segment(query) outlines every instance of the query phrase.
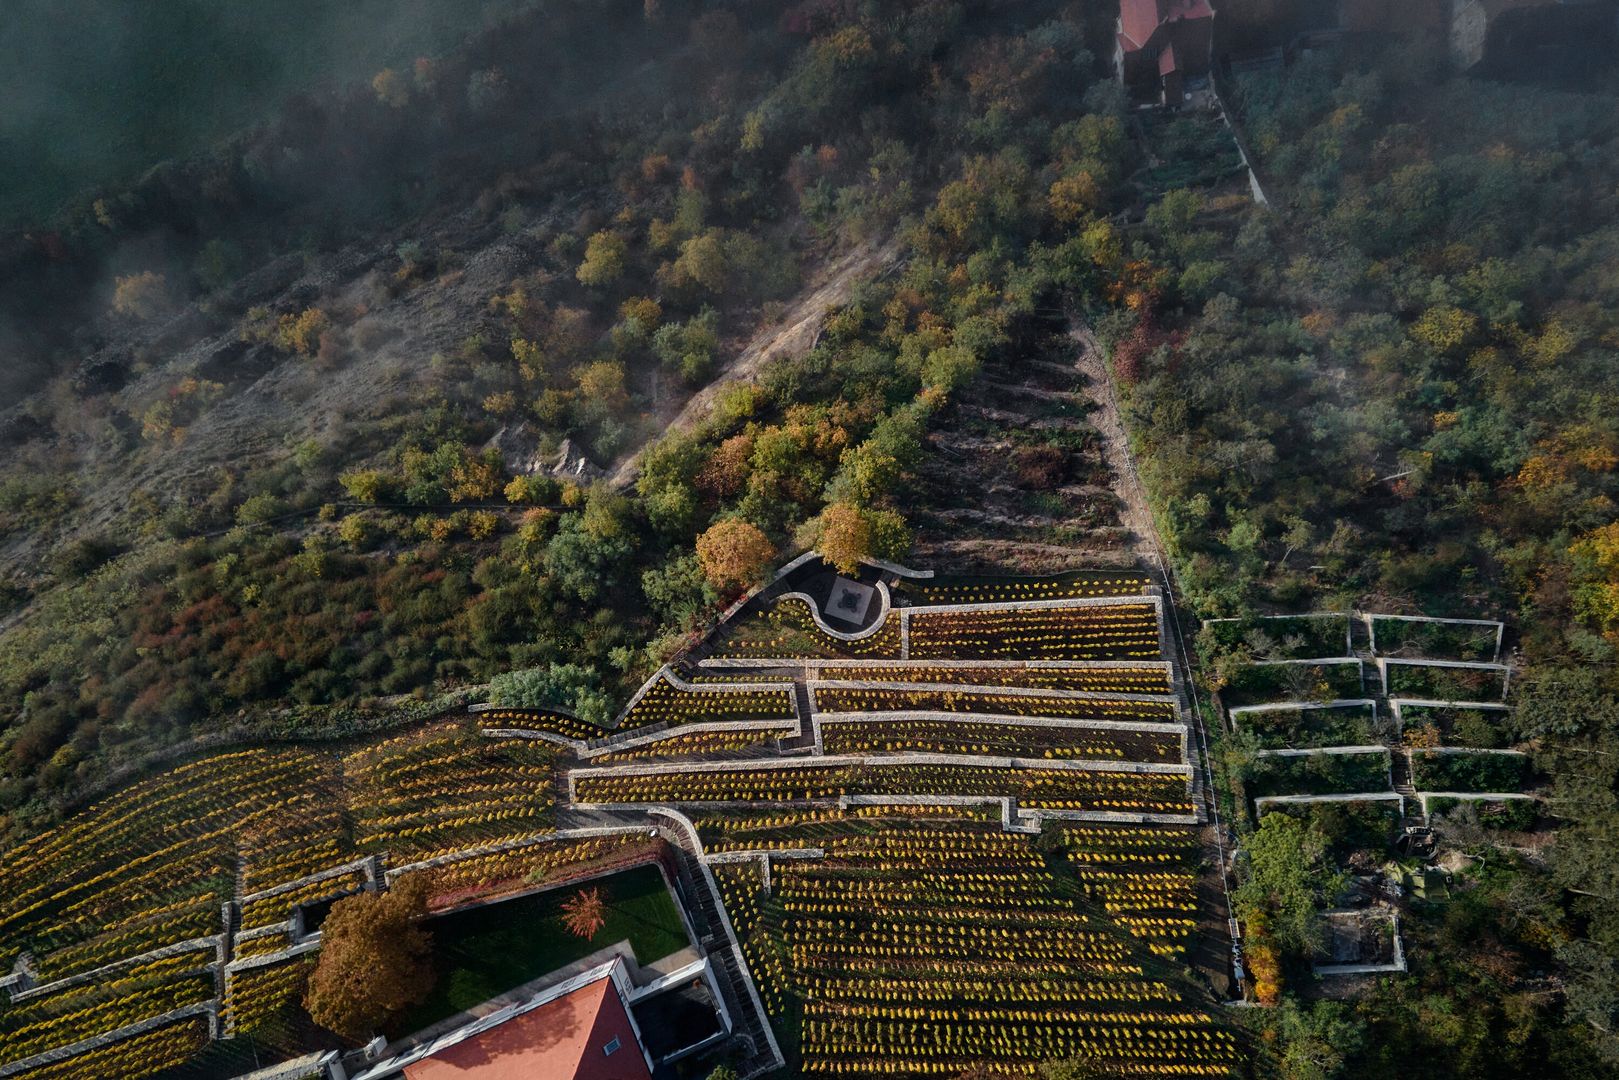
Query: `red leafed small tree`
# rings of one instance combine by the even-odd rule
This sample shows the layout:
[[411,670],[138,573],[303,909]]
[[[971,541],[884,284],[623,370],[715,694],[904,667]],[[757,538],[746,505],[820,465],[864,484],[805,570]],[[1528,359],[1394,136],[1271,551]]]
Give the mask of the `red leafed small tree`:
[[606,924],[606,906],[599,889],[594,888],[583,890],[562,905],[562,921],[570,932],[585,940],[591,940]]

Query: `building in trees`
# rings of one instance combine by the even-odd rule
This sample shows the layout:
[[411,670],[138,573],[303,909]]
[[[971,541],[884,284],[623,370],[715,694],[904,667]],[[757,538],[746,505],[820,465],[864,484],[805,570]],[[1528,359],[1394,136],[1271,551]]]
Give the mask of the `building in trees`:
[[1209,74],[1214,11],[1207,0],[1122,0],[1116,34],[1115,71],[1120,81],[1134,98],[1157,100],[1172,106],[1181,104],[1187,93],[1205,84]]

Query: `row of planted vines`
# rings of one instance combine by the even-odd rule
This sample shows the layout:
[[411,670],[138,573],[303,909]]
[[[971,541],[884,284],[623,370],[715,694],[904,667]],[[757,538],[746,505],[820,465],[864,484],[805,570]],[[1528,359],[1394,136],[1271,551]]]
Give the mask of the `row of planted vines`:
[[795,714],[791,687],[684,689],[660,674],[632,705],[623,718],[619,728],[628,729],[659,723],[673,726],[708,721],[735,721],[791,719]]
[[162,961],[4,1008],[0,1013],[0,1066],[8,1065],[58,1047],[66,1046],[145,1021],[183,1007],[203,1004],[213,997],[212,976],[197,971],[198,958],[193,954],[174,964]]
[[849,687],[817,685],[814,698],[819,711],[828,713],[908,711],[926,711],[1141,722],[1172,723],[1177,719],[1175,704],[1170,700],[1143,701],[1098,697],[1076,698],[1006,693],[969,689],[919,689],[901,685]]
[[56,1062],[28,1070],[28,1080],[129,1080],[133,1077],[148,1076],[182,1064],[206,1047],[210,1039],[208,1018],[195,1016],[181,1019]]
[[221,931],[219,906],[232,895],[239,843],[247,842],[250,850],[286,828],[306,806],[304,796],[329,770],[320,756],[299,751],[256,750],[210,756],[127,788],[59,826],[0,854],[0,966],[7,967],[25,949],[33,953],[40,979],[48,980],[88,971],[118,959]]
[[1074,574],[1037,578],[998,578],[942,577],[903,580],[894,587],[896,595],[924,605],[984,603],[1018,603],[1042,600],[1142,595],[1153,583],[1147,575],[1139,573],[1082,572]]
[[791,726],[769,730],[711,731],[685,732],[597,755],[591,758],[591,762],[604,764],[653,758],[674,758],[697,759],[710,755],[733,754],[790,734],[796,729]]
[[603,729],[585,720],[551,710],[515,708],[499,708],[477,713],[480,730],[513,730],[552,734],[565,738],[584,741],[607,734]]
[[[284,1028],[307,1038],[308,1021],[288,1012],[296,1003],[312,956],[284,955],[295,943],[286,924],[298,910],[358,891],[371,881],[370,853],[396,866],[414,859],[443,859],[431,869],[434,889],[465,893],[497,881],[561,872],[565,863],[610,859],[622,845],[612,837],[577,846],[539,840],[549,825],[555,787],[554,748],[543,742],[485,738],[466,723],[436,724],[363,746],[329,750],[263,748],[210,754],[140,781],[0,855],[0,966],[9,969],[26,952],[38,991],[19,1002],[0,1004],[0,1068],[134,1028],[128,1036],[57,1060],[25,1066],[26,1076],[139,1078],[194,1057],[209,1041],[209,1013],[217,1010],[230,1031],[250,1031],[291,1016]],[[236,903],[235,967],[216,983],[225,904]]]
[[960,666],[936,666],[924,664],[902,665],[826,666],[821,669],[821,678],[828,681],[948,683],[965,685],[1084,691],[1105,693],[1170,694],[1173,689],[1168,668],[1162,665],[1086,667]]
[[1012,609],[1001,608],[934,611],[918,608],[909,615],[909,657],[916,659],[959,659],[1122,660],[1158,658],[1160,649],[1157,607],[1145,602],[1061,607]]
[[1020,724],[965,718],[911,718],[891,720],[835,720],[826,717],[821,723],[823,746],[828,754],[885,754],[911,752],[1035,758],[1114,760],[1178,764],[1182,758],[1182,736],[1174,733],[1092,728],[1078,725]]
[[856,640],[845,640],[827,633],[816,625],[809,606],[802,598],[789,596],[780,600],[767,610],[748,615],[723,632],[713,651],[714,656],[724,658],[899,659],[901,646],[899,619],[891,615],[874,631]]
[[356,845],[365,850],[405,855],[445,843],[450,838],[472,841],[497,837],[523,827],[536,827],[548,822],[552,806],[553,749],[541,741],[488,739],[455,724],[394,737],[344,759],[344,771],[353,794]]
[[[995,827],[956,819],[884,820],[878,830],[861,829],[858,820],[825,841],[826,859],[781,861],[773,867],[774,889],[767,896],[754,866],[719,867],[721,886],[767,1009],[780,1026],[801,1031],[795,1065],[804,1076],[954,1076],[982,1068],[989,1075],[1030,1075],[1041,1061],[1083,1055],[1111,1075],[1226,1076],[1238,1062],[1238,1043],[1204,1009],[1186,1000],[1163,964],[1183,943],[1186,894],[1177,878],[1196,848],[1189,835],[1166,830],[1162,840],[1138,829],[1121,829],[1116,842],[1096,842],[1097,866],[1088,861],[1082,833],[1064,841],[1059,862],[1051,862],[1028,838],[1000,833]],[[1068,860],[1092,877],[1068,872]],[[1131,861],[1108,860],[1123,851]]]
[[872,795],[1013,797],[1034,808],[1188,815],[1195,811],[1187,793],[1187,775],[1170,773],[932,763],[912,764],[902,762],[844,763],[769,768],[748,767],[707,770],[672,769],[625,774],[575,773],[577,800],[583,803],[635,804],[829,800],[845,795]]

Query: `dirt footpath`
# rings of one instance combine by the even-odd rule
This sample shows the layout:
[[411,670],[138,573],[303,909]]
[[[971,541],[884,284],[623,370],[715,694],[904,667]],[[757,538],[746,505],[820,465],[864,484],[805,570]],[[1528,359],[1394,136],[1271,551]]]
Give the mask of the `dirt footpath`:
[[[825,265],[776,323],[761,329],[719,372],[709,384],[690,398],[658,429],[660,433],[688,430],[704,415],[720,393],[731,384],[756,380],[767,364],[778,357],[803,355],[813,347],[828,311],[847,302],[856,283],[897,258],[900,247],[896,239],[881,243],[867,242]],[[610,467],[611,481],[617,487],[629,486],[637,477],[644,445]]]
[[1076,367],[1085,375],[1085,384],[1095,406],[1087,418],[1100,435],[1103,456],[1113,476],[1113,491],[1122,504],[1118,509],[1120,524],[1129,532],[1128,547],[1132,554],[1148,565],[1158,565],[1159,551],[1154,521],[1136,466],[1102,350],[1089,325],[1076,320],[1069,333],[1076,346]]

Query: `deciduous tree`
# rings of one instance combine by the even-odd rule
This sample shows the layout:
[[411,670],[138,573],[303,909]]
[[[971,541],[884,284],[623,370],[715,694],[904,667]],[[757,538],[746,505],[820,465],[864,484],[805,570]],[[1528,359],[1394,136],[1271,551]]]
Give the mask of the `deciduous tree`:
[[728,519],[715,524],[699,537],[696,544],[697,554],[707,580],[717,591],[725,592],[750,586],[758,582],[775,556],[775,546],[759,528],[748,522],[737,519]]
[[305,1006],[314,1021],[350,1040],[363,1041],[390,1017],[423,1000],[432,987],[431,936],[419,925],[426,912],[426,880],[407,875],[385,892],[365,892],[335,902],[323,925],[320,958],[306,991]]
[[581,891],[562,904],[562,922],[569,932],[587,941],[593,938],[606,924],[607,908],[598,886]]

